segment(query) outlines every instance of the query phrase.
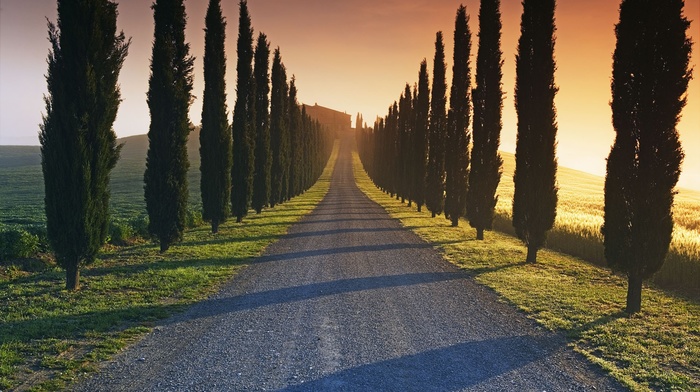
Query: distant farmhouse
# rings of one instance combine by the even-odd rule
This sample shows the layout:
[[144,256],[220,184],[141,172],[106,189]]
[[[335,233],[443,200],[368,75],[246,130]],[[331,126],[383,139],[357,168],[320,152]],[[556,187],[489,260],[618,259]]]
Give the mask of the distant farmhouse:
[[336,132],[336,136],[346,132],[351,132],[351,115],[315,104],[314,106],[304,105],[307,114],[313,119],[319,122],[323,126],[327,127],[330,130]]

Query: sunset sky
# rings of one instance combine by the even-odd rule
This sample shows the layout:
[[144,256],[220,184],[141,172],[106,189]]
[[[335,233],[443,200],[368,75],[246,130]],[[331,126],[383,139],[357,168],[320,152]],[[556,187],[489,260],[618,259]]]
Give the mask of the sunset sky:
[[[315,103],[356,115],[359,111],[370,126],[376,116],[384,116],[390,104],[400,96],[405,84],[417,82],[420,61],[427,58],[431,76],[435,34],[439,30],[444,32],[448,65],[448,84],[451,77],[452,42],[455,14],[460,3],[466,4],[472,36],[472,55],[476,56],[479,0],[454,1],[450,0],[248,0],[255,33],[266,32],[272,48],[279,47],[289,75],[296,75],[300,101],[311,105]],[[556,99],[559,126],[558,151],[560,165],[604,175],[605,161],[614,137],[609,104],[612,55],[615,43],[614,26],[618,19],[619,0],[558,0],[556,14],[556,82],[560,89]],[[45,18],[56,21],[56,2],[51,0],[0,0],[0,145],[36,145],[44,105],[46,62],[49,48]],[[151,0],[121,0],[119,4],[119,27],[133,41],[120,78],[123,101],[114,127],[119,137],[146,133],[150,121],[146,101],[153,30]],[[686,0],[685,14],[692,22],[689,32],[695,44],[691,64],[696,70],[688,92],[688,101],[679,128],[686,157],[679,186],[700,189],[700,51],[697,44],[700,37],[700,0]],[[520,0],[502,0],[505,104],[501,150],[515,151],[516,119],[513,101],[515,58],[522,6]],[[192,123],[200,123],[203,85],[202,68],[206,0],[187,0],[188,27],[186,32],[195,60],[195,99],[190,112]],[[227,20],[228,93],[229,111],[234,107],[238,0],[222,0],[222,7]]]

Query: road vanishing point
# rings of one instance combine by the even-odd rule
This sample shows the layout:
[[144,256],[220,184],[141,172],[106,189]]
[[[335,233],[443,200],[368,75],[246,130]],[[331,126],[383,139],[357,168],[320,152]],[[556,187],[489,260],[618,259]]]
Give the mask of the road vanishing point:
[[455,266],[444,260],[438,251],[402,225],[357,189],[352,168],[353,137],[342,138],[329,190],[315,210],[290,228],[290,232],[234,277],[216,295],[161,323],[146,337],[105,364],[98,373],[75,387],[80,391],[590,391],[625,390],[568,346],[565,336],[545,330]]

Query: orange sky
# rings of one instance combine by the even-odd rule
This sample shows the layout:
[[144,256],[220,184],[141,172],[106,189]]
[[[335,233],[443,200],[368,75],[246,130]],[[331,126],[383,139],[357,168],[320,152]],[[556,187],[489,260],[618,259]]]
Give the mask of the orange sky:
[[[479,0],[455,1],[445,0],[248,0],[255,32],[265,31],[273,47],[279,46],[289,74],[296,74],[300,100],[309,104],[318,104],[355,114],[360,111],[368,123],[378,115],[383,116],[391,103],[398,98],[406,82],[413,84],[417,81],[419,64],[424,57],[432,67],[435,33],[441,29],[445,35],[449,82],[451,64],[454,15],[461,2],[466,5],[473,37],[473,53],[476,54]],[[617,21],[619,0],[558,0],[556,15],[556,82],[560,88],[556,101],[559,127],[558,150],[559,164],[603,175],[607,155],[614,137],[609,106],[610,94],[611,56],[615,45],[614,25]],[[56,20],[55,0],[0,0],[0,144],[38,144],[38,128],[43,110],[42,96],[46,91],[45,75],[48,46],[45,17]],[[121,0],[119,26],[134,41],[120,77],[123,101],[114,129],[120,137],[147,132],[149,121],[146,96],[153,28],[150,0]],[[501,0],[503,17],[504,87],[505,94],[502,150],[514,152],[516,122],[513,101],[515,56],[522,8],[520,0]],[[697,69],[688,93],[688,102],[679,128],[686,155],[680,186],[700,189],[700,67],[700,49],[695,45],[691,64]],[[198,123],[201,115],[203,31],[207,0],[186,0],[188,23],[187,37],[195,57],[195,100],[191,110],[191,121]],[[238,0],[222,0],[222,7],[228,22],[227,38],[229,110],[235,101],[235,47],[238,23]],[[686,0],[686,16],[693,22],[689,31],[695,42],[699,39],[700,0]]]

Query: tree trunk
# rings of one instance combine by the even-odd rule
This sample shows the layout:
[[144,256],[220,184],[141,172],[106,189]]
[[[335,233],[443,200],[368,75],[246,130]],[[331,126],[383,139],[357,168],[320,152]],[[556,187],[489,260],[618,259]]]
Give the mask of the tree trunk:
[[430,214],[432,214],[432,218],[435,218],[436,216],[437,215],[433,212]]
[[79,290],[79,280],[80,276],[79,265],[79,261],[76,260],[72,263],[66,268],[66,290],[71,291],[75,291]]
[[219,223],[218,219],[212,219],[211,226],[212,224],[212,233],[217,235],[219,227]]
[[538,248],[534,246],[528,245],[528,249],[526,263],[533,264],[535,264],[538,250]]
[[237,216],[236,221],[236,223],[241,223],[242,221],[242,216]]
[[419,204],[417,206],[417,212],[422,212],[422,206],[423,205]]
[[639,312],[641,309],[641,299],[643,280],[640,274],[631,271],[628,275],[628,287],[626,309],[627,314],[633,314]]
[[476,231],[477,231],[476,238],[478,240],[484,240],[484,229],[482,228],[477,228]]
[[454,217],[450,219],[451,221],[451,226],[454,227],[458,227],[458,219],[460,218],[456,217]]
[[161,239],[160,242],[160,253],[166,253],[170,246],[170,244],[167,240]]

